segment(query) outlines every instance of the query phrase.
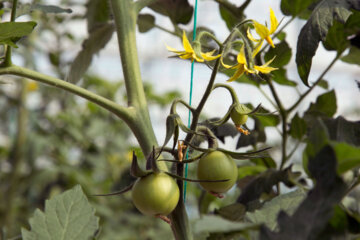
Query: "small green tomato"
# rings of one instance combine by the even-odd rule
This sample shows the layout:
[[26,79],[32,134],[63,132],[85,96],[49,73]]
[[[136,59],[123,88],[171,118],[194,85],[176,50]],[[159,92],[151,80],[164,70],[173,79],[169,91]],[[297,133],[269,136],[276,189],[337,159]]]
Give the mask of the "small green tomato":
[[200,159],[198,164],[197,175],[199,180],[222,180],[229,179],[228,181],[222,182],[201,182],[200,185],[206,190],[212,193],[220,194],[224,193],[230,189],[235,183],[237,179],[238,174],[238,170],[234,160],[226,154],[220,151],[213,151],[206,154]]
[[232,109],[230,116],[235,125],[241,126],[247,122],[248,116],[247,114],[243,114],[240,112],[244,112],[244,111],[239,104]]
[[178,203],[180,195],[180,192],[175,180],[167,174],[163,173],[154,173],[138,179],[135,183],[132,189],[132,196],[133,202],[137,209],[144,214],[154,216],[161,215],[165,216],[169,214],[174,210]]

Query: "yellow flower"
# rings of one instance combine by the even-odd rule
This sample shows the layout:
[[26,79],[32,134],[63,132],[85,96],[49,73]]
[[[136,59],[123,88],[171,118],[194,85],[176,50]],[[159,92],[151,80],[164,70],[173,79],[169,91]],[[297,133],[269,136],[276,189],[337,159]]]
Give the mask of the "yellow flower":
[[214,56],[213,57],[214,50],[210,52],[205,53],[199,52],[199,55],[195,52],[186,36],[185,31],[183,31],[183,41],[184,51],[180,51],[168,46],[166,46],[168,50],[175,53],[182,59],[189,59],[192,61],[196,60],[198,62],[204,62],[204,60],[209,61],[211,61],[220,57],[222,55],[221,54]]
[[[243,45],[238,55],[237,56],[237,64],[233,66],[228,65],[223,63],[222,58],[221,61],[222,65],[226,68],[231,69],[237,69],[234,75],[229,79],[226,81],[230,82],[234,81],[240,77],[243,73],[249,74],[257,74],[262,73],[266,74],[271,73],[269,72],[279,69],[277,68],[269,67],[269,65],[274,59],[274,58],[270,60],[264,64],[260,66],[254,65],[252,69],[249,66],[246,60],[244,49],[244,45]],[[260,49],[263,42],[259,42],[261,43],[258,43],[254,50],[252,54],[252,59],[256,56]]]
[[275,47],[271,38],[270,35],[274,33],[276,30],[279,24],[275,15],[272,9],[270,7],[270,21],[271,25],[269,30],[267,27],[268,26],[263,25],[258,22],[254,20],[252,20],[254,25],[255,30],[260,37],[262,39],[256,39],[251,35],[250,30],[251,29],[248,29],[247,34],[248,38],[253,41],[258,42],[265,40],[274,48]]

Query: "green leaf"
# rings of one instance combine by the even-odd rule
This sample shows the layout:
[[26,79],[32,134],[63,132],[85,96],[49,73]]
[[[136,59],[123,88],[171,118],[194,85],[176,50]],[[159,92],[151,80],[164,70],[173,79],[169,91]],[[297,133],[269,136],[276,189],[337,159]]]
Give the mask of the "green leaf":
[[155,27],[155,17],[153,15],[149,14],[139,14],[138,17],[137,21],[139,32],[144,33],[150,30],[154,27]]
[[351,64],[355,64],[360,65],[360,49],[358,47],[352,46],[351,45],[349,52],[346,56],[342,57],[341,60],[347,63]]
[[251,165],[247,166],[240,166],[238,169],[238,179],[241,179],[247,176],[252,176],[257,175],[267,170],[267,168],[265,166],[261,165]]
[[179,24],[185,24],[189,23],[192,17],[193,9],[193,7],[189,4],[187,0],[174,0],[170,1],[166,0],[159,0],[154,3],[148,6],[150,8],[156,12],[163,15],[168,16],[174,23]]
[[305,191],[301,189],[297,189],[299,190],[294,191],[284,194],[278,196],[265,203],[261,209],[258,209],[253,212],[247,212],[245,218],[251,222],[259,224],[264,224],[271,230],[275,230],[277,223],[277,218],[279,211],[283,211],[290,215],[292,215],[301,202],[302,202],[306,195]]
[[345,1],[331,0],[322,0],[316,7],[313,11],[309,19],[302,29],[298,38],[296,58],[297,67],[299,75],[301,79],[306,86],[309,86],[308,79],[309,74],[311,67],[313,57],[318,47],[320,41],[325,41],[329,28],[333,25],[334,19],[344,24],[348,18],[352,14],[353,13],[349,10],[353,8],[359,10],[360,10],[360,4],[358,0],[349,0]]
[[319,0],[281,0],[281,11],[282,11],[284,15],[291,16],[298,16],[300,13],[309,8],[312,4],[317,2]]
[[349,145],[345,143],[339,143],[334,145],[334,148],[338,162],[337,173],[340,174],[347,172],[349,170],[356,168],[360,166],[360,148]]
[[334,90],[333,90],[318,96],[315,103],[312,103],[306,113],[307,114],[308,114],[331,117],[336,113],[337,109],[336,97],[335,92]]
[[275,58],[271,64],[272,67],[282,67],[288,64],[291,58],[292,54],[291,49],[286,41],[282,41],[274,46],[276,47],[274,48],[270,48],[265,54],[264,58],[266,62],[274,58],[275,56]]
[[345,117],[340,116],[336,118],[337,119],[327,118],[323,119],[324,123],[326,126],[330,136],[330,139],[334,141],[343,142],[356,146],[360,146],[360,122],[358,121],[349,121],[344,118]]
[[324,47],[328,50],[335,50],[339,53],[341,53],[350,45],[350,41],[348,40],[347,39],[347,35],[345,32],[345,26],[344,24],[337,21],[334,21],[333,25],[329,28],[325,41],[323,43]]
[[20,38],[29,35],[33,30],[37,24],[36,22],[30,21],[28,22],[4,22],[0,23],[0,44],[5,44],[9,45],[14,46],[14,42]]
[[90,33],[94,31],[96,28],[105,24],[110,20],[110,16],[109,1],[97,0],[89,0],[86,6],[87,8],[86,15],[88,32]]
[[272,80],[277,83],[281,85],[292,86],[297,86],[297,83],[294,81],[288,79],[286,69],[282,68],[277,69],[279,70],[274,71],[271,73],[272,77]]
[[110,40],[113,34],[114,30],[114,26],[111,24],[105,24],[104,26],[98,27],[91,32],[88,38],[84,41],[82,45],[82,50],[78,54],[71,65],[70,70],[67,77],[67,81],[72,82],[70,83],[75,83],[79,82],[90,65],[92,61],[93,56],[106,46],[106,45]]
[[219,6],[219,9],[221,17],[225,22],[227,27],[230,31],[235,27],[235,25],[244,20],[245,18],[244,10],[249,3],[251,1],[247,0],[242,5],[238,7],[231,3],[227,1],[224,1],[218,2]]
[[309,159],[309,170],[311,174],[316,180],[316,185],[308,194],[304,201],[299,206],[292,216],[288,216],[285,212],[281,211],[279,214],[278,219],[279,230],[275,232],[270,230],[266,227],[261,228],[260,239],[265,240],[294,239],[294,235],[298,239],[316,239],[317,235],[322,232],[332,216],[334,206],[340,202],[346,193],[347,187],[345,183],[336,174],[336,158],[334,150],[327,144],[314,158]]
[[242,204],[247,205],[254,201],[259,199],[262,193],[271,193],[273,186],[281,182],[282,182],[289,187],[293,185],[292,181],[298,176],[298,173],[291,171],[291,167],[279,171],[278,170],[270,169],[260,174],[243,189],[241,194],[237,200],[237,202]]
[[293,118],[291,122],[290,130],[290,134],[293,138],[298,139],[302,139],[302,138],[306,132],[307,128],[306,121],[302,118],[299,117],[297,113],[296,114]]
[[[254,129],[251,130],[251,134],[249,135],[241,134],[236,145],[236,149],[243,147],[245,147],[251,145],[253,146],[260,142],[265,142],[266,140],[266,136],[265,132],[264,127],[258,117],[254,117],[255,122]],[[263,122],[269,120],[267,121],[271,121],[272,117],[271,119],[272,116],[268,115],[270,116],[259,116],[262,117],[269,117],[268,119],[264,118],[262,120]]]
[[215,210],[215,214],[217,214],[226,219],[232,221],[242,221],[245,215],[246,211],[246,207],[242,204],[238,203],[233,203],[235,204],[228,205]]
[[204,216],[200,219],[196,220],[193,226],[194,232],[194,233],[198,234],[202,232],[210,233],[221,232],[226,232],[244,230],[258,226],[255,224],[249,223],[245,223],[233,222],[222,218],[218,216],[215,216],[207,215],[205,216]]
[[23,240],[29,240],[35,239],[38,240],[56,240],[69,239],[86,240],[93,236],[99,227],[99,218],[95,216],[95,210],[89,203],[80,186],[79,185],[45,202],[45,211],[43,212],[38,209],[35,211],[34,216],[30,220],[31,232],[22,228]]
[[328,83],[325,79],[321,79],[323,80],[320,80],[317,86],[321,87],[325,89],[328,89],[329,87]]

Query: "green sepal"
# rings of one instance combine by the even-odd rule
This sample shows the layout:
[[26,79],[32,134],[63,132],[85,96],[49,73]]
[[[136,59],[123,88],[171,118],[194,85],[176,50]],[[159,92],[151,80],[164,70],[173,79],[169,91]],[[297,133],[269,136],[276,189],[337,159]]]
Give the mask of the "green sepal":
[[116,192],[105,194],[96,194],[92,196],[111,196],[120,195],[126,192],[130,191],[135,183],[134,181],[133,183],[121,190]]
[[131,166],[130,171],[130,175],[134,177],[139,178],[144,177],[150,174],[152,172],[148,171],[144,171],[140,168],[138,164],[137,157],[135,154],[135,151],[133,151],[133,157]]
[[229,181],[229,179],[219,180],[205,180],[191,179],[179,176],[175,174],[173,174],[169,172],[163,172],[165,173],[172,177],[177,179],[180,180],[191,182],[224,182]]
[[268,150],[272,147],[269,147],[255,151],[243,153],[229,151],[221,148],[211,149],[213,148],[204,148],[198,147],[190,143],[185,143],[195,150],[205,153],[213,151],[220,151],[231,156],[232,158],[240,160],[245,159],[251,159],[258,158],[267,157],[267,155],[255,155],[257,154]]
[[[181,163],[190,163],[194,162],[200,159],[204,154],[203,153],[195,157],[184,160],[181,161]],[[178,160],[170,159],[161,159],[157,161],[163,161],[176,163],[180,163]]]
[[161,152],[162,151],[156,151],[155,147],[153,145],[153,149],[152,151],[148,156],[146,162],[146,170],[151,170],[155,173],[159,173],[160,171],[160,169],[158,167],[156,162],[158,157],[160,156]]

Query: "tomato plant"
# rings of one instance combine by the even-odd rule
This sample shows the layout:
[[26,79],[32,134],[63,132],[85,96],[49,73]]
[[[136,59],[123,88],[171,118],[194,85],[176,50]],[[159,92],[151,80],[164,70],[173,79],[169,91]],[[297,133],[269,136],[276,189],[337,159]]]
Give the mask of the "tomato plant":
[[234,160],[226,154],[220,151],[211,151],[203,156],[199,161],[198,165],[197,172],[198,179],[203,180],[228,180],[221,182],[200,182],[200,185],[206,190],[212,193],[224,193],[230,189],[233,186],[237,179],[238,173],[237,167]]
[[152,173],[144,177],[138,179],[135,183],[132,190],[132,196],[133,202],[137,209],[141,212],[146,215],[167,215],[173,211],[177,204],[179,200],[180,192],[178,187],[174,179],[165,173]]

